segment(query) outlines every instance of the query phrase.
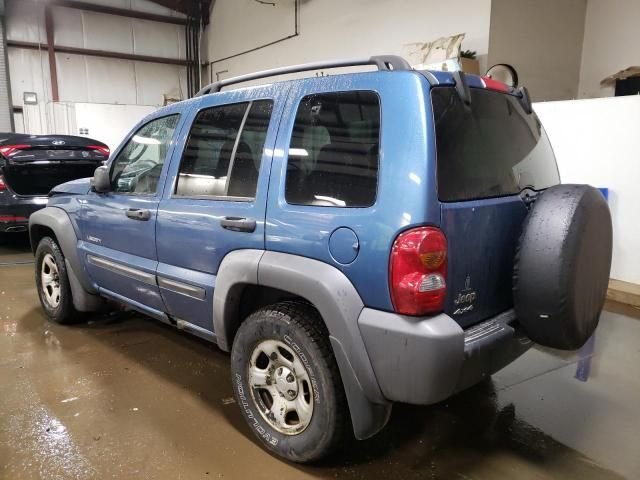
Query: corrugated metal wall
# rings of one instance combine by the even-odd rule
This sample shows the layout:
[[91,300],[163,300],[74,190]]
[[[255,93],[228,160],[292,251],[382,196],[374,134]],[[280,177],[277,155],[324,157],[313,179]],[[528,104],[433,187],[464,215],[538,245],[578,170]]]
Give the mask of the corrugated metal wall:
[[13,123],[12,110],[9,92],[9,83],[7,63],[8,62],[5,39],[5,33],[4,0],[0,0],[0,132],[8,132],[13,131]]
[[[85,103],[158,106],[163,105],[163,95],[186,99],[186,66],[174,65],[56,52],[55,57],[58,82],[59,101],[63,103]],[[62,7],[53,5],[51,8],[55,46],[71,47],[182,60],[186,58],[184,40],[184,26]],[[12,101],[15,106],[23,106],[23,92],[35,92],[38,96],[38,108],[24,106],[24,114],[14,117],[23,123],[25,131],[35,133],[51,131],[58,127],[52,108],[46,106],[53,100],[47,50],[44,6],[46,2],[29,0],[8,0],[6,6],[6,31],[8,40],[43,44],[39,50],[8,46],[8,53]],[[83,0],[84,2],[168,16],[180,16],[177,13],[146,0]]]

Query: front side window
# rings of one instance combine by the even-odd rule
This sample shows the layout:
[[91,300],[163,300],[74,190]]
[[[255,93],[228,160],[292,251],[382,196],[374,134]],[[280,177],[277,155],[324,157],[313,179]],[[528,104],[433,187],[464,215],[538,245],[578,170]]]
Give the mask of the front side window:
[[366,91],[311,94],[301,100],[296,116],[289,148],[285,190],[285,200],[291,204],[342,207],[366,207],[375,204],[378,173],[380,133],[380,102],[377,93]]
[[111,187],[113,192],[143,195],[152,195],[156,193],[161,172],[180,116],[176,114],[153,120],[139,129],[115,158],[111,172]]
[[179,196],[198,197],[228,197],[255,198],[259,171],[273,103],[270,99],[256,101],[208,108],[199,112],[195,119],[186,145],[181,164],[175,194]]

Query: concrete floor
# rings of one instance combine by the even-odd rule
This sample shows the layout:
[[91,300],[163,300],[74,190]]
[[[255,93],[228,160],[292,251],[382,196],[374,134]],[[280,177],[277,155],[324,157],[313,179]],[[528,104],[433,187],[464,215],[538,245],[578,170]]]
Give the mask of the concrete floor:
[[41,310],[34,287],[32,259],[26,237],[0,238],[0,479],[172,478],[254,478],[385,478],[536,479],[559,478],[599,479],[640,477],[640,323],[636,310],[609,304],[592,344],[579,355],[534,349],[488,381],[433,407],[396,406],[387,429],[370,441],[354,442],[329,461],[310,467],[288,464],[267,454],[256,443],[233,400],[228,367],[228,356],[213,346],[136,314],[94,318],[87,324],[65,327],[48,323]]

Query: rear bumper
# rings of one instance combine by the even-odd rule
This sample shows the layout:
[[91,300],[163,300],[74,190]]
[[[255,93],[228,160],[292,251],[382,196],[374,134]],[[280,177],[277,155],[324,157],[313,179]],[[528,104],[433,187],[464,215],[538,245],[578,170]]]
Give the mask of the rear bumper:
[[531,347],[532,343],[515,325],[515,314],[510,310],[464,331],[449,315],[441,314],[427,318],[417,318],[365,308],[360,315],[358,321],[367,352],[383,395],[387,400],[422,405],[435,403],[478,382],[509,364]]
[[0,193],[0,233],[26,231],[28,228],[28,220],[30,215],[36,211],[42,209],[47,205],[48,196],[21,196],[9,191],[5,190]]

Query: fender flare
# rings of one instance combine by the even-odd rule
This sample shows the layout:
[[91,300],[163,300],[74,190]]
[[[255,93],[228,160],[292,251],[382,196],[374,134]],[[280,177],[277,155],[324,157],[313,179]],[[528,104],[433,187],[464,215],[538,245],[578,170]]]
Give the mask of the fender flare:
[[376,378],[358,326],[358,317],[365,306],[354,286],[340,270],[320,261],[286,253],[256,250],[237,250],[227,255],[222,261],[217,275],[213,301],[214,329],[219,347],[229,352],[231,341],[239,322],[237,316],[242,290],[247,284],[260,285],[286,291],[306,299],[318,309],[329,331],[330,339],[348,400],[355,436],[360,439],[368,438],[379,431],[387,423],[391,410],[391,404],[384,398]]
[[31,246],[34,253],[38,245],[34,243],[33,230],[39,226],[47,227],[53,232],[64,256],[74,305],[77,310],[83,312],[98,310],[103,302],[97,294],[79,256],[77,246],[78,239],[72,223],[66,211],[57,207],[46,207],[33,213],[29,219],[29,230]]

